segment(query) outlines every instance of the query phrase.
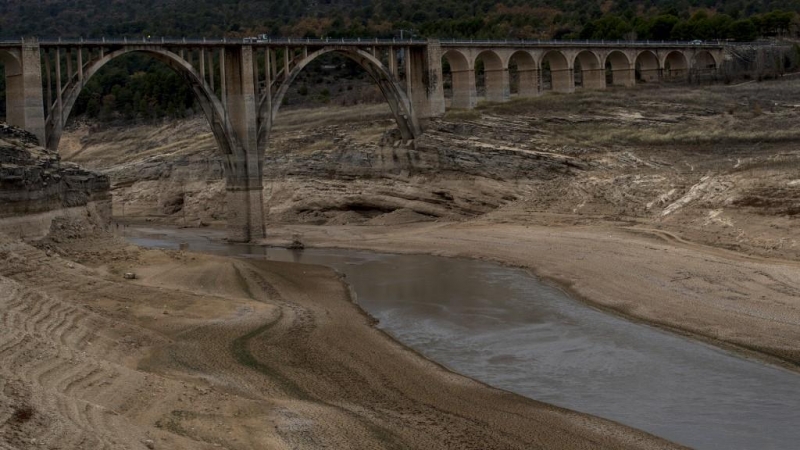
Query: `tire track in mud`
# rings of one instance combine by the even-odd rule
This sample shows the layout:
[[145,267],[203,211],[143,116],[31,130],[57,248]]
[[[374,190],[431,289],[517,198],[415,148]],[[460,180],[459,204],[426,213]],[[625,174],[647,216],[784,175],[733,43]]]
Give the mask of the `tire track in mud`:
[[[401,450],[407,448],[395,433],[342,406],[324,400],[311,394],[297,383],[274,367],[265,363],[250,350],[253,341],[281,325],[285,328],[288,334],[310,335],[315,326],[313,314],[300,305],[285,300],[275,287],[258,271],[251,267],[244,269],[235,264],[234,268],[238,279],[246,286],[245,290],[253,300],[278,305],[278,315],[272,320],[235,339],[231,345],[231,350],[239,363],[253,369],[278,382],[285,392],[295,399],[312,402],[337,411],[365,427],[376,441],[382,443],[382,448]],[[250,288],[250,280],[257,285],[257,290]],[[292,280],[282,277],[284,281],[294,284]],[[263,295],[255,295],[257,291]],[[286,310],[290,314],[283,314]]]

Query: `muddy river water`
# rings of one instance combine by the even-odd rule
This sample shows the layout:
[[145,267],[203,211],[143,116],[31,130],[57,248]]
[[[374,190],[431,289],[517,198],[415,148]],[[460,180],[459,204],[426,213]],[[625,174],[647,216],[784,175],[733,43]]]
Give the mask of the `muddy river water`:
[[210,238],[222,236],[207,231],[139,229],[129,232],[128,240],[143,246],[177,248],[180,241],[188,244],[190,250],[325,265],[345,274],[363,308],[380,321],[378,326],[406,345],[453,370],[496,387],[553,404],[607,418],[697,449],[800,449],[800,375],[650,327],[631,322],[594,309],[521,270],[487,262],[417,255],[397,255],[335,249],[308,249],[300,251],[223,243]]

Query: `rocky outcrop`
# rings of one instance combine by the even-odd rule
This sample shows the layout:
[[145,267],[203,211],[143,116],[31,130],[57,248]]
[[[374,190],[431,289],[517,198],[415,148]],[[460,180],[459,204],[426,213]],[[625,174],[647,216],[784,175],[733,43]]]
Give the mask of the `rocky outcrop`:
[[[323,127],[281,140],[266,154],[265,175],[269,180],[293,175],[318,179],[379,178],[401,175],[471,176],[503,181],[537,179],[542,180],[577,173],[588,168],[587,163],[580,159],[563,154],[536,149],[527,141],[529,130],[515,134],[507,124],[501,126],[490,123],[458,123],[439,120],[432,122],[425,134],[415,141],[402,142],[397,129],[388,130],[378,142],[357,142],[351,136],[358,131],[339,126]],[[303,148],[333,136],[332,144],[311,152]]]
[[0,219],[86,205],[91,202],[110,200],[109,190],[110,184],[107,176],[85,170],[74,164],[61,162],[58,154],[39,147],[35,136],[22,130],[2,124],[0,128]]

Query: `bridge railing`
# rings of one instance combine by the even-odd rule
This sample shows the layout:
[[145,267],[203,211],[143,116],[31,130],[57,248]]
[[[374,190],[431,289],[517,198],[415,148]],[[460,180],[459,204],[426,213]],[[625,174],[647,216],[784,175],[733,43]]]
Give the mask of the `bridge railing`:
[[439,40],[442,46],[496,46],[500,45],[545,46],[600,47],[616,46],[641,47],[719,47],[730,44],[729,42],[717,40],[713,41],[701,41],[697,40],[689,41],[671,41],[647,40],[639,41],[617,40],[529,40],[525,39],[517,40],[488,40],[466,39]]
[[[302,45],[324,45],[328,44],[363,45],[379,44],[386,45],[396,44],[401,45],[426,45],[429,41],[418,39],[388,39],[366,38],[326,38],[322,39],[300,38],[195,38],[142,37],[124,38],[93,38],[89,39],[81,38],[76,39],[50,38],[43,38],[38,40],[39,44],[52,45],[74,45],[78,44],[91,45],[133,45],[137,44],[166,45],[223,45],[230,44],[239,45],[243,44]],[[22,40],[13,42],[19,44]]]
[[[375,45],[427,45],[428,39],[403,39],[355,38],[328,38],[316,39],[306,38],[256,37],[234,38],[185,38],[163,37],[116,37],[112,38],[39,38],[38,43],[45,45],[131,45],[139,44],[150,45],[232,45],[251,44],[274,45]],[[725,41],[661,41],[651,40],[637,41],[615,40],[535,40],[525,39],[517,40],[439,39],[440,44],[445,47],[460,46],[536,46],[549,47],[553,46],[572,47],[606,47],[610,46],[629,47],[719,47],[733,45],[774,45],[774,42],[759,42],[737,43]],[[0,45],[19,45],[33,39],[0,39]]]

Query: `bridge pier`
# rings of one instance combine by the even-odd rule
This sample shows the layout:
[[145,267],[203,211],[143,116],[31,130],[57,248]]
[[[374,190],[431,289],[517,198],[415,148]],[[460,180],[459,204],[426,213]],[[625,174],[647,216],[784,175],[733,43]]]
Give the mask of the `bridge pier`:
[[582,88],[589,90],[601,90],[606,88],[605,69],[598,68],[596,69],[582,70]]
[[635,76],[635,69],[633,68],[625,69],[612,69],[612,84],[616,86],[621,86],[630,87],[635,86],[636,81]]
[[42,107],[44,103],[42,87],[40,49],[38,43],[34,42],[24,42],[17,50],[10,52],[0,52],[0,59],[5,65],[6,89],[6,108],[7,114],[6,121],[10,124],[25,129],[36,136],[40,144],[44,145],[46,141],[44,112]]
[[507,102],[510,97],[510,83],[509,72],[507,68],[501,68],[499,69],[485,69],[485,97],[487,102]]
[[411,90],[410,95],[415,116],[420,119],[428,119],[442,116],[445,112],[445,105],[443,85],[442,56],[441,44],[435,40],[430,40],[425,48],[410,48]]
[[573,93],[575,89],[574,72],[572,68],[566,68],[562,69],[551,69],[551,91],[558,93]]
[[231,179],[229,178],[226,185],[226,204],[227,238],[230,242],[248,242],[264,238],[266,234],[264,212],[263,183],[261,178]]
[[247,242],[265,238],[265,226],[263,204],[263,174],[264,148],[259,146],[258,131],[259,118],[256,111],[258,103],[256,82],[258,73],[252,47],[248,45],[241,46],[226,46],[221,51],[221,81],[225,118],[232,128],[233,136],[227,136],[230,153],[228,157],[226,196],[227,202],[228,240],[238,242]]
[[540,70],[533,68],[531,69],[526,69],[518,70],[518,96],[521,98],[532,98],[541,95],[540,86]]

